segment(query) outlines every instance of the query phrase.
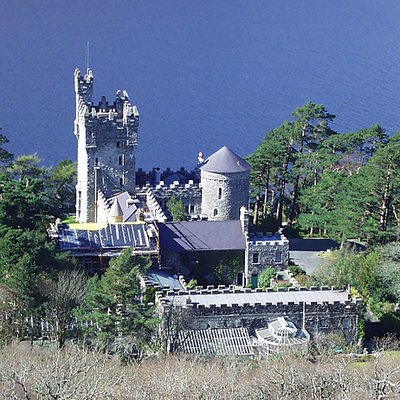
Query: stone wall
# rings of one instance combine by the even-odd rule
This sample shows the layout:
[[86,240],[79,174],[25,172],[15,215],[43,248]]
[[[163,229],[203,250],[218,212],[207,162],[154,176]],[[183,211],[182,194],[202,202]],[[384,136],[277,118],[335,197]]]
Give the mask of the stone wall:
[[246,272],[247,281],[250,282],[252,276],[258,276],[266,268],[274,268],[279,271],[287,269],[289,262],[289,240],[284,236],[279,234],[276,236],[272,236],[254,237],[248,240],[246,253],[248,269]]
[[202,201],[202,213],[207,215],[209,220],[221,221],[224,220],[238,220],[240,216],[240,208],[243,206],[247,207],[249,199],[249,177],[250,171],[246,171],[234,173],[215,173],[201,170],[201,182],[203,190]]
[[[164,307],[181,307],[187,311],[189,325],[188,329],[198,330],[212,328],[233,328],[246,327],[251,335],[255,335],[255,329],[266,327],[278,317],[283,316],[291,321],[298,327],[302,327],[304,321],[304,327],[310,334],[312,338],[319,334],[336,333],[342,333],[348,343],[356,343],[358,338],[358,327],[363,311],[363,305],[361,299],[349,299],[344,301],[324,302],[315,301],[308,303],[282,302],[278,301],[274,303],[236,304],[205,305],[193,303],[189,300],[182,306],[178,302],[174,302],[173,297],[171,301],[166,301],[164,296],[168,295],[170,300],[173,295],[177,300],[181,296],[195,293],[215,295],[219,293],[249,293],[250,289],[237,289],[220,287],[216,290],[210,287],[206,290],[181,292],[166,291],[156,293],[156,300],[161,314]],[[262,289],[257,289],[252,292],[258,292]],[[299,290],[306,290],[304,287]]]
[[166,204],[174,195],[180,200],[181,199],[189,215],[197,214],[196,215],[201,214],[201,204],[202,190],[201,185],[193,183],[193,181],[189,181],[189,183],[182,185],[177,182],[167,186],[161,181],[160,183],[155,186],[146,185],[146,186],[140,188],[136,188],[136,194],[143,197],[145,195],[147,196],[148,191],[151,191],[155,199],[156,199],[162,210],[168,217],[169,213]]

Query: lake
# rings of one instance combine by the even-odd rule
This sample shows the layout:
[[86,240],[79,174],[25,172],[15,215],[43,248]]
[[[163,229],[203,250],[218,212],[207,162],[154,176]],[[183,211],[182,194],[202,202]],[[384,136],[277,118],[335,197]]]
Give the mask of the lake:
[[76,159],[76,140],[73,134],[74,105],[73,72],[75,67],[85,70],[87,64],[86,43],[90,41],[89,64],[95,74],[95,101],[103,94],[112,102],[117,89],[126,89],[141,114],[137,166],[148,170],[153,166],[177,168],[195,166],[199,150],[209,155],[225,144],[242,156],[253,152],[267,132],[289,119],[292,111],[310,101],[323,104],[337,117],[333,126],[338,132],[348,132],[378,123],[390,133],[400,129],[399,97],[400,17],[400,1],[322,0],[290,1],[116,1],[56,2],[48,0],[39,2],[15,1],[0,4],[0,128],[11,141],[7,148],[17,155],[37,152],[45,165],[53,165],[65,158]]

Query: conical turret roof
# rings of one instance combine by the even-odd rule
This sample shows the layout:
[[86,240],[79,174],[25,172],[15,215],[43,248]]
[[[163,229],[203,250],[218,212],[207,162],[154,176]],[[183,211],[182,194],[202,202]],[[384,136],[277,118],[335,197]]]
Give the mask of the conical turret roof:
[[199,167],[203,171],[219,173],[233,173],[246,171],[251,169],[250,164],[248,163],[240,157],[227,147],[223,145],[223,147],[206,159]]
[[111,207],[110,212],[110,216],[113,217],[121,217],[123,216],[123,212],[117,198],[116,197]]

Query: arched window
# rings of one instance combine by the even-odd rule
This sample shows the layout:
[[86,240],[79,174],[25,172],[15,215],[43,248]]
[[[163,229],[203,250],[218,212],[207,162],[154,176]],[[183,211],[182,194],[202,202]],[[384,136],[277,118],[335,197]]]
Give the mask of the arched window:
[[214,209],[213,211],[213,215],[214,217],[218,215],[218,209]]
[[222,199],[222,189],[220,186],[218,189],[218,199]]

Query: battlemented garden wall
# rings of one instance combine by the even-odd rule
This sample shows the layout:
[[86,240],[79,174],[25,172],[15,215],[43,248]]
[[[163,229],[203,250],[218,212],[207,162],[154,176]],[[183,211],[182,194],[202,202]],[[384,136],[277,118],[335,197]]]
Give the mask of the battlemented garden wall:
[[347,290],[336,290],[325,287],[319,288],[313,287],[309,290],[305,288],[291,288],[286,291],[281,290],[277,291],[257,289],[236,288],[232,286],[227,288],[220,286],[216,288],[210,286],[206,289],[185,291],[170,291],[165,290],[156,294],[156,302],[161,313],[169,307],[183,308],[187,314],[188,328],[198,330],[213,328],[233,328],[244,327],[248,329],[250,334],[254,335],[256,329],[265,327],[278,317],[283,316],[290,320],[298,327],[304,327],[310,334],[312,338],[320,334],[335,333],[342,333],[348,343],[356,343],[358,338],[358,331],[359,322],[362,316],[363,306],[361,299],[351,298]]

